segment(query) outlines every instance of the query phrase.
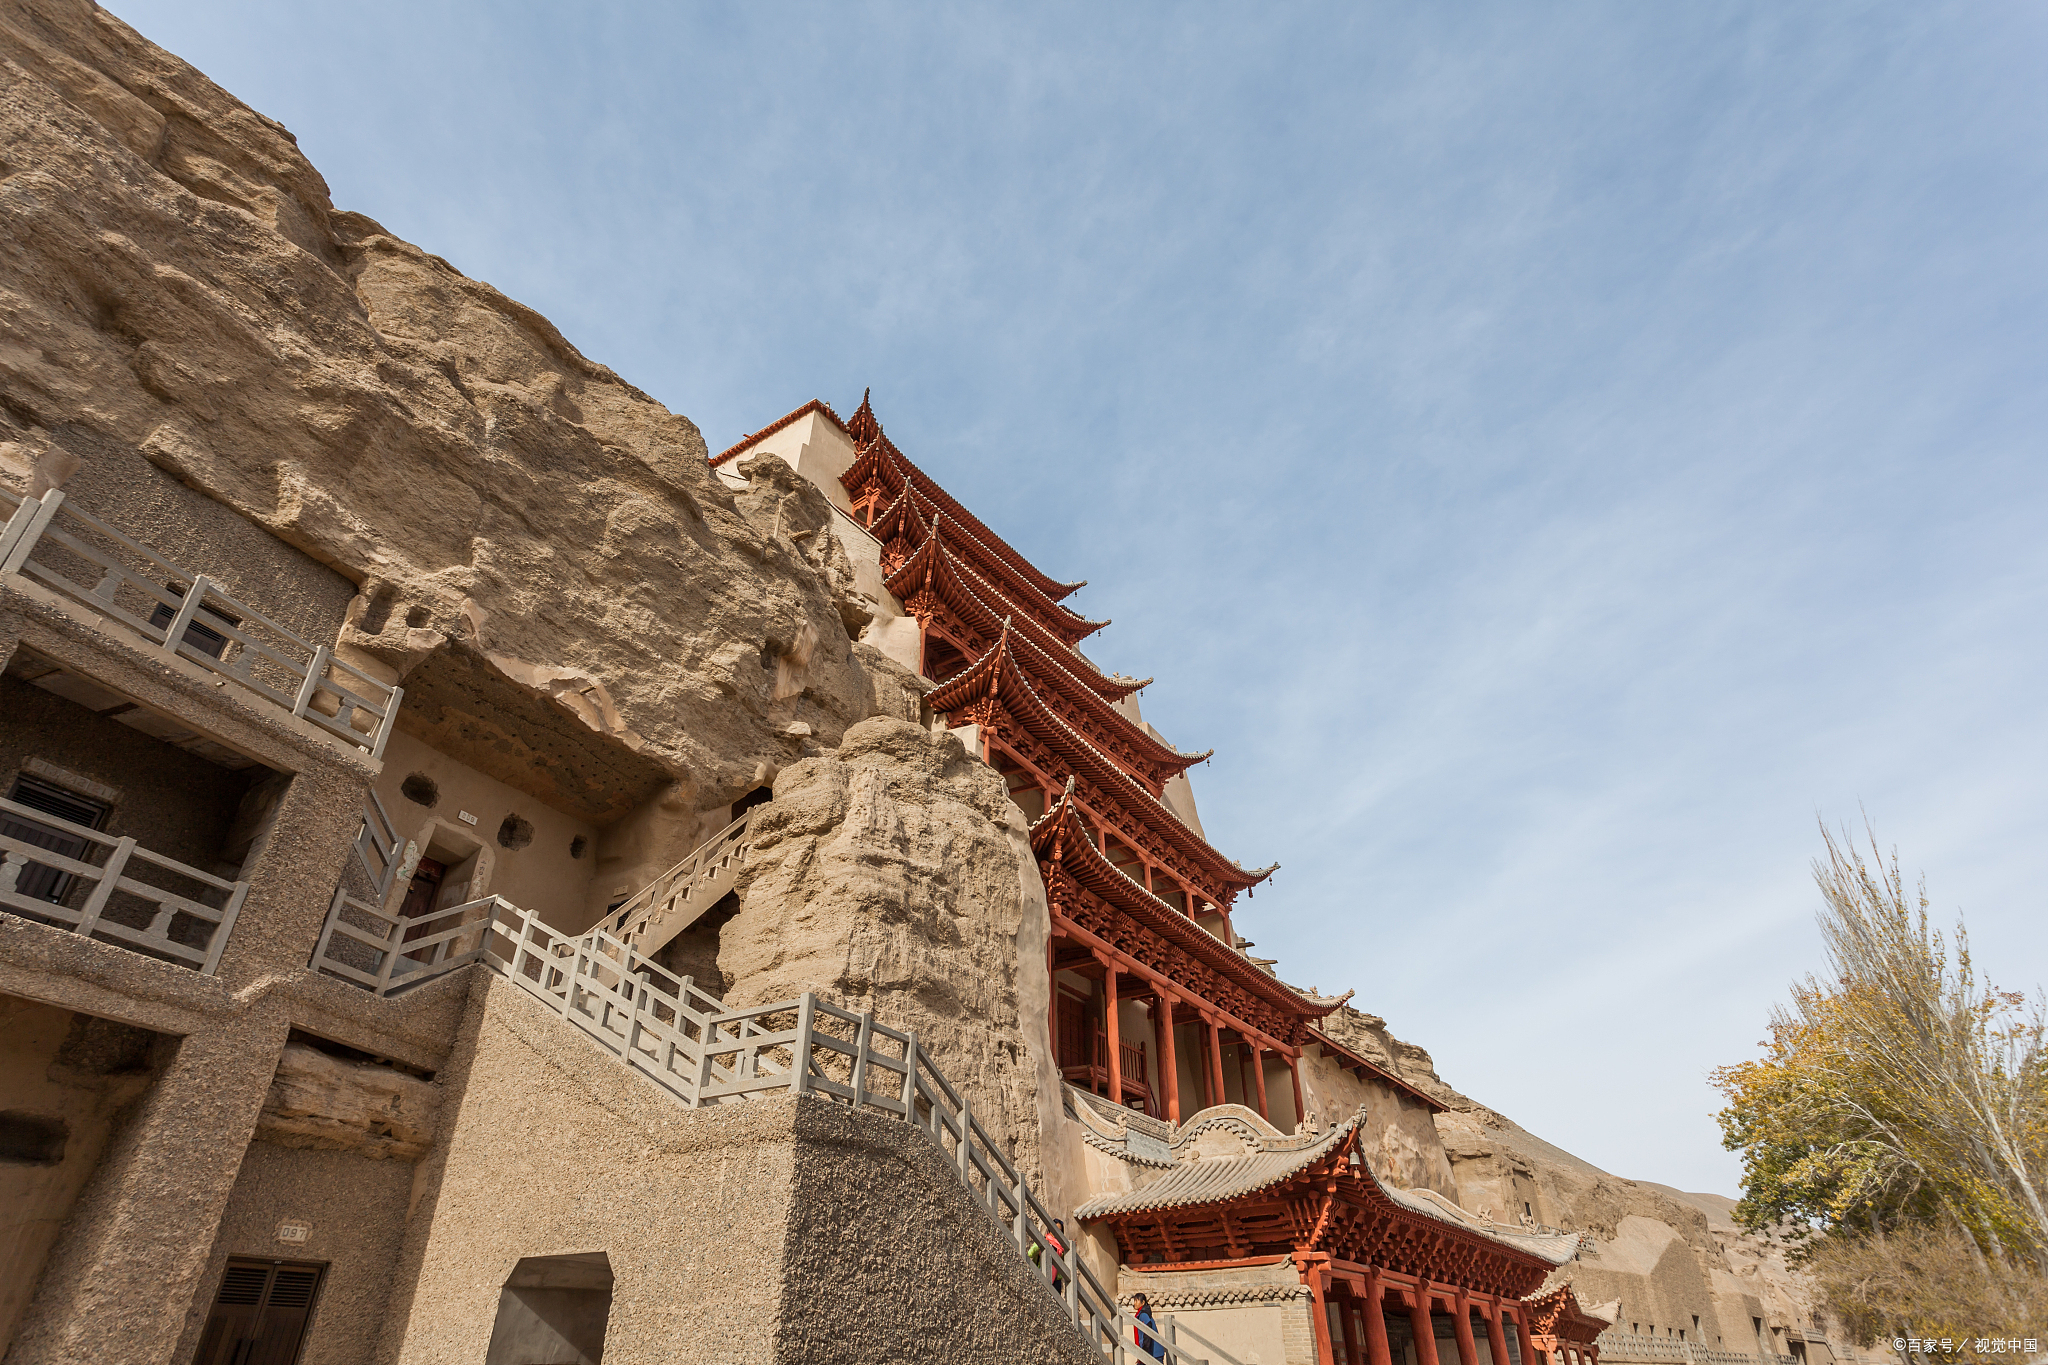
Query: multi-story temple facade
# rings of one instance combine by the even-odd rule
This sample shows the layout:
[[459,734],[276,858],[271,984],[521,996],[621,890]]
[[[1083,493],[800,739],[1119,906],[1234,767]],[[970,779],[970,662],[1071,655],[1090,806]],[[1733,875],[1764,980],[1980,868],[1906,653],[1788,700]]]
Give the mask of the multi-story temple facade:
[[924,702],[930,724],[952,730],[999,774],[1025,819],[1050,910],[1048,1039],[1069,1094],[1066,1110],[1085,1190],[1075,1209],[1088,1243],[1126,1294],[1142,1291],[1249,1358],[1315,1359],[1329,1365],[1519,1365],[1539,1359],[1530,1297],[1578,1250],[1576,1238],[1493,1225],[1458,1208],[1437,1171],[1373,1169],[1401,1115],[1426,1117],[1442,1106],[1328,1036],[1318,1025],[1341,1004],[1286,985],[1269,962],[1248,956],[1232,915],[1276,866],[1248,869],[1210,844],[1185,774],[1210,754],[1179,750],[1142,719],[1136,695],[1152,681],[1102,672],[1081,649],[1104,626],[1067,605],[1083,583],[1055,580],[984,524],[897,447],[865,398],[849,420],[813,401],[712,458],[736,485],[745,459],[774,454],[819,485],[837,509],[834,528],[880,609],[867,635],[928,681]]
[[1054,581],[979,521],[894,445],[865,401],[843,427],[823,404],[809,405],[716,458],[724,465],[801,423],[820,449],[810,467],[820,469],[828,447],[849,462],[828,476],[834,500],[868,537],[882,586],[916,626],[915,645],[901,656],[935,684],[925,702],[940,724],[960,730],[999,773],[1027,818],[1053,914],[1053,1035],[1062,1075],[1085,1089],[1171,1121],[1223,1102],[1241,1102],[1290,1129],[1304,1112],[1298,1065],[1314,1022],[1334,1007],[1290,989],[1243,954],[1231,920],[1237,898],[1271,875],[1276,867],[1248,870],[1212,846],[1199,830],[1184,774],[1209,754],[1180,752],[1141,720],[1134,696],[1150,681],[1104,674],[1078,648],[1108,623],[1085,619],[1062,602],[1084,584]]

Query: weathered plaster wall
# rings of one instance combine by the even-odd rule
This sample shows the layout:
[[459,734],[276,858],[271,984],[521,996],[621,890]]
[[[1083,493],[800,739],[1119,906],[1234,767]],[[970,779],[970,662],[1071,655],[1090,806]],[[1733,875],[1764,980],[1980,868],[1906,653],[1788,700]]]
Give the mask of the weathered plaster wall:
[[[598,828],[454,760],[404,732],[392,736],[376,790],[401,839],[415,841],[424,853],[436,837],[474,840],[489,857],[488,890],[541,915],[552,925],[574,924],[585,911],[597,864]],[[433,781],[438,796],[431,806],[420,805],[403,794],[404,783],[416,773]],[[532,826],[521,847],[507,847],[498,837],[508,816]],[[464,811],[477,817],[473,827],[459,818]],[[572,843],[581,839],[580,852],[572,853]]]
[[[325,1269],[299,1365],[367,1365],[373,1356],[406,1223],[415,1168],[407,1162],[373,1160],[346,1150],[296,1150],[260,1140],[248,1146],[201,1281],[205,1291],[191,1304],[179,1353],[196,1350],[229,1256],[325,1263]],[[287,1221],[311,1229],[304,1243],[279,1242],[278,1228]]]
[[1045,1288],[970,1200],[935,1145],[911,1126],[812,1100],[779,1099],[690,1112],[632,1073],[514,986],[478,972],[456,1055],[440,1079],[452,1117],[443,1145],[422,1164],[418,1210],[407,1234],[380,1360],[475,1362],[488,1342],[502,1284],[520,1257],[605,1252],[615,1275],[605,1359],[612,1365],[688,1359],[728,1362],[836,1362],[867,1359],[988,1361],[1089,1359]]
[[[1134,1293],[1145,1292],[1156,1315],[1171,1315],[1175,1322],[1248,1365],[1289,1365],[1316,1361],[1312,1297],[1290,1261],[1202,1271],[1145,1271],[1123,1268],[1116,1285],[1119,1297],[1127,1301]],[[1194,1355],[1206,1354],[1199,1343],[1183,1341]]]
[[122,1110],[150,1082],[153,1034],[34,1001],[0,994],[0,1112],[59,1126],[54,1160],[0,1162],[0,1356],[4,1356],[52,1246],[118,1124]]

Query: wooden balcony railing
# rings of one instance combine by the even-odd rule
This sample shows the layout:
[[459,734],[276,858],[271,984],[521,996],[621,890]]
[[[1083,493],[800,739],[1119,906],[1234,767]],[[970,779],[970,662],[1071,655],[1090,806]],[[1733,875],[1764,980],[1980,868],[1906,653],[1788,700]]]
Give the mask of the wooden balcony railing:
[[[211,975],[216,969],[250,885],[245,881],[229,881],[141,847],[133,838],[112,836],[9,800],[0,801],[0,905],[12,913]],[[182,890],[141,880],[145,876],[182,885]],[[25,880],[41,894],[25,894]]]
[[233,683],[245,695],[254,697],[379,760],[402,698],[402,689],[381,682],[279,624],[202,575],[188,571],[67,502],[61,489],[27,500],[0,489],[0,511],[12,510],[0,536],[0,580],[13,575],[125,627],[155,652],[194,664]]
[[[1109,1085],[1106,1035],[1097,1027],[1092,1034],[1092,1058],[1083,1061],[1083,1053],[1073,1037],[1062,1038],[1061,1078],[1098,1094],[1106,1091]],[[1143,1112],[1152,1112],[1152,1097],[1148,1081],[1147,1050],[1144,1043],[1119,1040],[1120,1075],[1125,1095],[1108,1097],[1118,1104],[1127,1104],[1129,1097],[1136,1096]]]

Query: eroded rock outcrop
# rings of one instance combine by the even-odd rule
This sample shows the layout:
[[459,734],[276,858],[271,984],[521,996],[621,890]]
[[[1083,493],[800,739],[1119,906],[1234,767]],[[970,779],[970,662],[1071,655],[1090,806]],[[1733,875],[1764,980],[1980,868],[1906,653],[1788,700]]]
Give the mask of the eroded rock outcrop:
[[1049,1130],[1060,1099],[1046,1046],[1046,913],[1022,818],[995,771],[968,755],[955,735],[879,716],[847,730],[837,754],[804,760],[782,771],[754,829],[754,853],[735,890],[740,907],[720,931],[717,962],[731,1006],[760,1004],[814,990],[899,1028],[911,1029],[945,1075],[970,1089],[981,1120],[1039,1180],[1038,1133]]
[[257,1125],[258,1138],[286,1147],[352,1151],[372,1159],[418,1160],[431,1147],[437,1127],[439,1095],[432,1083],[387,1066],[337,1057],[307,1045],[294,1043],[285,1047]]
[[712,808],[751,788],[757,768],[788,763],[872,713],[876,657],[851,645],[863,614],[843,552],[821,534],[823,497],[762,463],[753,489],[735,499],[707,470],[698,428],[580,352],[539,314],[331,201],[325,183],[286,131],[85,0],[7,0],[0,20],[0,441],[14,482],[78,462],[73,489],[116,524],[130,524],[165,475],[253,520],[339,574],[356,592],[339,639],[343,656],[396,680],[459,641],[471,656],[656,764],[683,787],[682,806]]

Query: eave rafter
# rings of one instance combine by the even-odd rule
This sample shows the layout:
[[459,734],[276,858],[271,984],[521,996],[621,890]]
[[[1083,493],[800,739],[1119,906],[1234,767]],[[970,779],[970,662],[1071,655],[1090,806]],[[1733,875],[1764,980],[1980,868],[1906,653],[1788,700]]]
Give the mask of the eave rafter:
[[856,494],[870,482],[878,482],[892,500],[906,485],[915,488],[928,513],[942,513],[963,526],[976,543],[1025,587],[1055,605],[1084,585],[1086,580],[1064,583],[1051,579],[980,522],[908,458],[888,439],[873,411],[870,395],[865,392],[860,406],[843,428],[855,443],[856,459],[840,479],[849,494]]
[[[1227,946],[1109,862],[1081,820],[1070,783],[1055,806],[1031,828],[1031,841],[1057,914],[1067,914],[1075,892],[1082,891],[1235,988],[1271,1017],[1260,1025],[1278,1041],[1297,1046],[1299,1032],[1308,1021],[1321,1018],[1336,1006],[1307,1000]],[[1153,968],[1172,981],[1180,978],[1172,963],[1155,963]]]
[[[999,699],[1012,715],[1029,715],[1037,711],[1057,712],[1037,683],[1043,677],[1070,712],[1059,719],[1086,723],[1091,746],[1137,775],[1155,796],[1166,780],[1205,760],[1210,754],[1184,754],[1163,743],[1139,727],[1097,695],[1080,686],[1058,690],[1058,680],[1028,666],[1033,661],[1042,665],[1051,661],[1018,656],[1040,653],[1005,620],[995,642],[974,663],[950,679],[943,680],[924,698],[934,712],[951,713],[990,698]],[[1060,749],[1056,726],[1036,727]]]

